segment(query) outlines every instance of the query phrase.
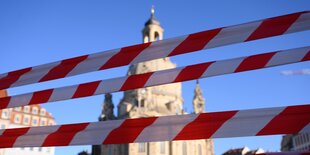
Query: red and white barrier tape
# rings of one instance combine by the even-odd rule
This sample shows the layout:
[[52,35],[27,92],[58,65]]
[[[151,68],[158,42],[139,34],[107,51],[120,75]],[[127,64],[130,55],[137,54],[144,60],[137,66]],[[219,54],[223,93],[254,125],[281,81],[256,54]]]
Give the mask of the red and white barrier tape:
[[52,80],[71,76],[89,72],[127,65],[154,59],[177,55],[220,46],[250,41],[269,37],[303,31],[310,29],[310,12],[306,11],[257,21],[238,25],[204,31],[192,34],[164,40],[155,42],[135,45],[113,50],[87,55],[77,57],[56,62],[33,67],[26,68],[6,73],[0,74],[0,90],[13,87],[40,82]]
[[155,117],[120,120],[89,123],[37,127],[10,129],[0,130],[0,148],[23,147],[63,146],[76,145],[120,144],[125,143],[164,141],[205,139],[214,138],[267,135],[282,134],[294,134],[306,132],[310,132],[310,105],[294,106],[234,111],[218,112],[197,114]]
[[232,59],[204,63],[172,69],[142,74],[133,75],[117,78],[98,81],[76,85],[58,88],[39,91],[32,93],[25,94],[0,98],[0,109],[10,108],[15,107],[57,101],[78,98],[95,95],[128,90],[164,84],[186,81],[201,78],[220,75],[265,68],[310,60],[310,46],[301,48],[286,50],[279,52],[274,52]]

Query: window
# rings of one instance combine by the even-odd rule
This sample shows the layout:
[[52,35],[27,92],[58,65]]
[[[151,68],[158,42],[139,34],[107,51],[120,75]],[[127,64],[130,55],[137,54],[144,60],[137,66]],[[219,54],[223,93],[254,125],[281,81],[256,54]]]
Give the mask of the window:
[[14,110],[17,111],[21,111],[21,107],[15,107]]
[[0,129],[5,129],[5,124],[1,124]]
[[160,142],[160,153],[163,154],[165,153],[165,142]]
[[144,107],[145,105],[145,100],[143,98],[141,101],[141,105],[139,106]]
[[16,123],[20,123],[20,116],[19,115],[15,115],[14,122]]
[[32,123],[32,125],[37,125],[38,122],[37,119],[33,118]]
[[24,117],[24,121],[23,119],[24,124],[29,124],[29,117],[25,116]]
[[2,112],[2,118],[8,118],[9,114],[8,116],[8,111],[4,110]]
[[38,114],[38,109],[35,107],[33,107],[32,110],[32,114]]
[[40,110],[40,115],[44,116],[46,111],[43,109]]
[[29,107],[30,106],[25,106],[24,108],[24,112],[29,113],[30,112]]
[[187,149],[186,142],[183,142],[182,149],[182,153],[183,155],[187,155]]
[[140,153],[145,152],[146,151],[145,147],[145,143],[139,143],[138,146],[139,144],[138,151]]
[[45,120],[41,120],[41,124],[42,126],[46,125],[46,121]]
[[159,37],[159,33],[157,32],[155,32],[154,37],[155,35],[154,41],[156,41],[160,39]]

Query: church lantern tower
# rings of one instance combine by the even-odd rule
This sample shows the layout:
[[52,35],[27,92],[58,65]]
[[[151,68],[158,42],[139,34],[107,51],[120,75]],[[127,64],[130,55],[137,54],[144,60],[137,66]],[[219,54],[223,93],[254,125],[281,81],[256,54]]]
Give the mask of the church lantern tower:
[[157,40],[161,40],[163,39],[163,35],[164,29],[160,26],[160,22],[156,19],[154,14],[155,12],[154,7],[152,7],[151,12],[151,16],[149,20],[145,23],[145,26],[142,31],[143,36],[143,43],[152,42]]
[[[118,106],[118,117],[123,118],[135,118],[140,117],[159,116],[181,114],[183,111],[183,101],[181,93],[181,83],[176,83],[172,84],[169,84],[139,89],[127,91],[124,92],[124,96],[121,102]],[[172,63],[169,58],[161,58],[159,59],[143,62],[129,66],[128,75],[139,74],[161,70],[176,68],[176,64]],[[145,24],[142,30],[142,34],[143,42],[146,43],[161,40],[163,39],[163,34],[164,30],[161,26],[159,22],[154,15],[155,11],[153,6],[151,10],[151,15]]]

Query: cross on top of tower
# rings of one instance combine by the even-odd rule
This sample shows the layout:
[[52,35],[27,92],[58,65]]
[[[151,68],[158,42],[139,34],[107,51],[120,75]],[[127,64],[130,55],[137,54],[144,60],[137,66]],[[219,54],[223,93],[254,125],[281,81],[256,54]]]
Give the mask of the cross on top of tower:
[[154,16],[155,11],[154,6],[153,4],[151,10],[151,15]]

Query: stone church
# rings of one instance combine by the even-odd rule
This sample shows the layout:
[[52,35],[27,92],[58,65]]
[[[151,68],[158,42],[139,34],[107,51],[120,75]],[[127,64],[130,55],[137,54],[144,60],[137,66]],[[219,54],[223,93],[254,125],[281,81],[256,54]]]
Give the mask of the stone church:
[[[114,106],[112,102],[112,94],[106,94],[99,121],[103,121],[119,119],[133,118],[157,116],[178,115],[186,114],[183,109],[183,103],[181,87],[181,83],[176,83],[172,84],[169,84],[145,88],[127,91],[124,92],[124,96],[118,105],[118,113],[116,117],[113,113]],[[108,145],[92,146],[92,155],[214,155],[213,142],[210,138],[209,140],[174,141],[173,142],[169,141],[144,143],[135,143],[114,145]],[[128,75],[138,74],[155,71],[176,68],[176,63],[171,62],[169,58],[158,59],[140,63],[129,66]],[[154,8],[152,8],[150,19],[146,22],[142,32],[144,44],[145,43],[163,39],[163,34],[164,30],[161,26],[159,21],[154,17]],[[204,112],[205,101],[203,97],[198,80],[194,91],[193,106],[195,113],[199,113]]]

